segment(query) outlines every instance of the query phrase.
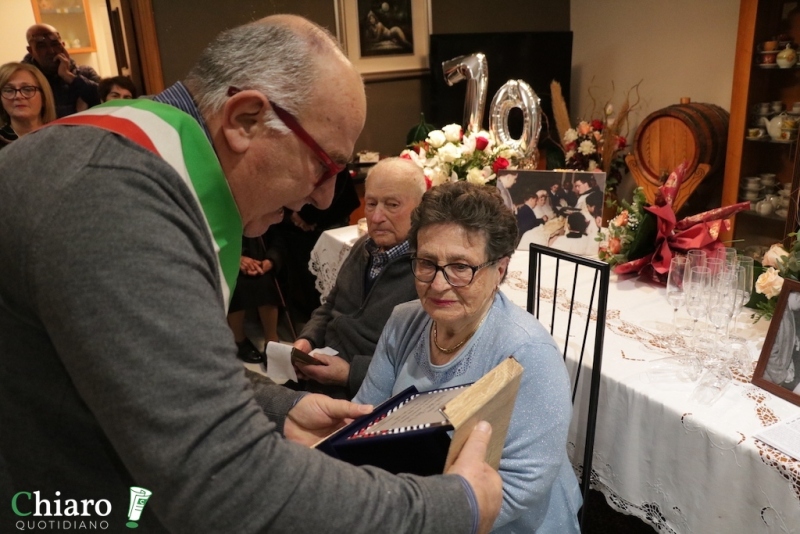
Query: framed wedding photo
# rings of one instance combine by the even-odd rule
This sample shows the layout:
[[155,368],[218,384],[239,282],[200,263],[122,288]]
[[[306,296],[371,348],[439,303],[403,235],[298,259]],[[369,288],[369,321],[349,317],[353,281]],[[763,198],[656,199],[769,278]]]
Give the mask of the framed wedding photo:
[[786,279],[783,284],[776,308],[753,376],[752,383],[788,401],[800,406],[800,337],[800,282]]
[[421,75],[429,71],[428,51],[430,30],[429,25],[429,0],[336,0],[337,33],[348,57],[366,80],[381,80]]

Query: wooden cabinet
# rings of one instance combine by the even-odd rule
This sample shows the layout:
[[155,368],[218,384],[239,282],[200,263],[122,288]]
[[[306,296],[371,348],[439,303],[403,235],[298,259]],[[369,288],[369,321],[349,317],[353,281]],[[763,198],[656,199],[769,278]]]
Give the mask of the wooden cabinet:
[[69,54],[96,52],[96,46],[94,37],[88,0],[31,0],[35,19],[37,23],[52,25],[58,30]]
[[[762,117],[771,120],[776,113],[761,114],[759,108],[761,103],[781,102],[783,109],[791,111],[794,104],[800,101],[800,65],[789,68],[761,66],[763,56],[761,52],[764,42],[774,40],[778,37],[792,42],[794,47],[800,40],[800,2],[783,0],[741,0],[732,93],[722,204],[727,205],[745,200],[746,178],[773,172],[777,177],[776,195],[784,184],[790,184],[790,198],[785,212],[762,215],[756,209],[735,215],[731,231],[723,234],[722,240],[734,240],[736,248],[742,249],[755,245],[769,245],[782,240],[787,246],[791,240],[789,234],[797,230],[798,202],[800,195],[800,174],[797,141],[781,142],[772,140],[769,136],[759,139],[748,139],[748,129],[763,124]],[[764,199],[764,191],[760,190],[758,200]]]

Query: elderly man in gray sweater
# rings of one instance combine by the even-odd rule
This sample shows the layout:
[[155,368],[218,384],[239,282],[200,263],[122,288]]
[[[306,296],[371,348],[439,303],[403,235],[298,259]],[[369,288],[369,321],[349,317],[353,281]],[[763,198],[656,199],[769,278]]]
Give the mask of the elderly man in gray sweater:
[[339,352],[337,356],[317,355],[326,365],[301,365],[301,374],[311,380],[307,389],[321,392],[337,398],[351,399],[359,389],[366,374],[382,330],[395,306],[417,298],[410,262],[411,255],[407,238],[411,222],[411,213],[419,204],[426,187],[422,169],[411,160],[394,157],[382,160],[371,169],[365,181],[365,214],[368,228],[367,235],[357,241],[338,272],[336,283],[325,303],[315,310],[293,346],[310,353],[314,348],[329,347]]
[[281,218],[283,206],[296,209],[309,202],[323,208],[332,202],[333,177],[347,161],[364,124],[366,104],[361,78],[326,31],[300,17],[275,16],[223,32],[205,51],[188,77],[151,100],[115,101],[63,119],[10,145],[0,155],[0,346],[0,494],[0,529],[84,529],[91,524],[116,533],[131,525],[150,532],[487,532],[500,508],[501,479],[483,460],[489,429],[481,422],[449,474],[434,477],[392,476],[378,469],[349,466],[292,441],[307,444],[364,410],[354,404],[247,380],[226,322],[226,310],[239,266],[241,235],[256,236]]

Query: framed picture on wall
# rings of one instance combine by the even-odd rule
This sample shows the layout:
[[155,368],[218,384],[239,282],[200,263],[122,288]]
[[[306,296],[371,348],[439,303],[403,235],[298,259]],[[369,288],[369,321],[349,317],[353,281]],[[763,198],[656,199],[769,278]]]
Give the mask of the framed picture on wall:
[[365,79],[385,79],[418,75],[429,71],[428,55],[429,39],[429,0],[336,0],[336,8],[338,37],[350,59]]
[[752,383],[778,396],[800,406],[800,342],[797,337],[800,333],[800,282],[786,279],[783,284],[774,316],[772,320],[753,376]]

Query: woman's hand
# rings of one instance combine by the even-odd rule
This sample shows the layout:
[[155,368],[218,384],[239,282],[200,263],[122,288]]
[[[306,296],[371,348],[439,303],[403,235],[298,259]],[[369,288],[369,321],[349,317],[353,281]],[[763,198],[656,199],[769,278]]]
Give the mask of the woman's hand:
[[263,274],[264,272],[259,261],[245,256],[240,256],[240,271],[247,275],[251,276],[255,276]]
[[288,412],[284,427],[284,435],[289,440],[302,445],[311,446],[357,417],[371,413],[374,408],[370,405],[355,404],[348,401],[333,399],[325,395],[315,394],[309,394],[304,397]]

